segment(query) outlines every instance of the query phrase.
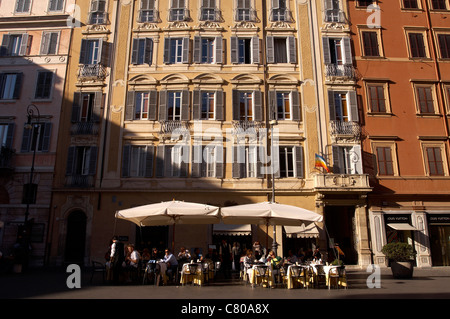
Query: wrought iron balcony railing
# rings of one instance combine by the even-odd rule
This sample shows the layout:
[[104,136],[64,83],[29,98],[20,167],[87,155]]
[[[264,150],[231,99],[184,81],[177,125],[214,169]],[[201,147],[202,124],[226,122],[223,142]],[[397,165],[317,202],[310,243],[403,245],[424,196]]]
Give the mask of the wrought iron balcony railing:
[[97,123],[91,122],[76,122],[78,123],[73,123],[71,127],[71,134],[74,135],[97,135],[99,131],[99,126]]
[[340,65],[332,63],[325,65],[325,73],[327,77],[340,77],[354,79],[356,78],[356,72],[354,67],[350,64],[344,64]]
[[325,10],[325,19],[324,17],[325,22],[343,23],[346,21],[345,14],[342,10],[336,9],[332,9],[328,10]]
[[211,21],[216,22],[221,20],[221,12],[219,9],[215,8],[201,8],[199,15],[199,20],[204,21]]
[[68,175],[70,176],[66,176],[65,183],[65,187],[69,187],[83,188],[94,187],[95,180],[94,182],[94,176],[90,175]]
[[107,75],[107,71],[105,67],[103,65],[99,64],[83,64],[85,65],[81,65],[79,70],[78,77],[81,80],[103,80],[105,79]]
[[189,134],[189,125],[186,121],[174,120],[169,120],[167,121],[160,121],[161,126],[160,129],[160,134],[165,136],[174,134],[181,135],[185,135]]
[[256,22],[257,20],[257,15],[256,10],[252,9],[235,9],[235,21],[241,21]]
[[168,20],[172,22],[177,21],[186,21],[190,20],[190,13],[188,9],[184,8],[172,8],[174,9],[170,9],[169,12]]
[[142,23],[151,22],[158,22],[159,20],[159,11],[158,11],[154,9],[145,10],[143,9],[139,11],[138,22]]
[[361,128],[359,124],[359,123],[351,121],[349,122],[337,121],[331,121],[330,124],[331,135],[347,135],[355,137],[359,137],[361,133]]
[[293,20],[292,12],[289,10],[285,8],[272,8],[270,12],[269,20],[272,22],[284,21],[285,22],[292,22]]

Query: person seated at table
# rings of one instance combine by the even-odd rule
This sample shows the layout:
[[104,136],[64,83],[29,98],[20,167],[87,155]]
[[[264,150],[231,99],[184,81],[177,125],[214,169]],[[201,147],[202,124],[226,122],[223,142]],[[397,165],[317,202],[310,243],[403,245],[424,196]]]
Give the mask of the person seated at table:
[[298,260],[297,256],[294,254],[292,250],[289,250],[288,253],[287,262],[292,264],[296,264],[294,263],[298,262]]
[[144,248],[141,255],[141,259],[144,264],[145,264],[151,259],[151,255],[149,250],[148,248]]
[[303,262],[306,261],[304,249],[302,248],[300,248],[297,254],[297,257],[299,262]]
[[158,260],[162,259],[162,255],[161,254],[158,250],[157,248],[153,248],[151,253],[150,260]]
[[128,252],[126,257],[125,258],[127,274],[128,278],[127,277],[127,282],[131,282],[133,280],[131,279],[136,279],[137,272],[140,258],[140,254],[139,253],[135,248],[133,244],[129,244],[127,247]]
[[272,249],[269,253],[267,260],[270,264],[272,267],[272,273],[274,277],[275,281],[277,281],[277,278],[280,273],[280,270],[282,259],[280,256],[275,256],[275,253]]
[[200,261],[200,263],[203,259],[203,257],[201,253],[200,254],[200,250],[197,246],[195,249],[194,247],[194,251],[192,255],[192,260],[195,262]]
[[181,247],[180,250],[180,252],[178,254],[178,260],[180,264],[182,264],[190,261],[191,257],[190,253],[189,252],[185,247]]
[[209,247],[208,252],[203,259],[203,261],[210,263],[214,263],[218,261],[220,261],[219,256],[216,250]]
[[246,255],[243,260],[244,270],[244,274],[246,274],[248,276],[252,275],[249,273],[253,265],[254,261],[253,251],[249,249],[249,250],[246,251]]
[[164,263],[166,263],[167,267],[167,272],[166,272],[169,277],[169,281],[173,281],[174,277],[178,269],[178,262],[175,256],[171,253],[170,249],[166,248],[168,249],[165,249],[165,255],[163,259]]

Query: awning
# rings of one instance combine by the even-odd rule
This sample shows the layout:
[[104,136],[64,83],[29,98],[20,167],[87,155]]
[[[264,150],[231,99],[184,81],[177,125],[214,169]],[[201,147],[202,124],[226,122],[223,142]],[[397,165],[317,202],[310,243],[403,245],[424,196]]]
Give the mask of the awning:
[[319,231],[317,227],[314,223],[312,223],[307,226],[304,225],[300,226],[284,226],[285,231],[288,238],[318,238],[319,236]]
[[223,235],[238,236],[242,236],[251,235],[251,225],[249,224],[244,224],[240,225],[234,224],[226,224],[220,223],[218,224],[214,224],[213,227],[213,234],[216,235]]
[[395,230],[402,230],[400,231],[407,230],[416,230],[416,228],[411,225],[407,223],[391,223],[386,225]]

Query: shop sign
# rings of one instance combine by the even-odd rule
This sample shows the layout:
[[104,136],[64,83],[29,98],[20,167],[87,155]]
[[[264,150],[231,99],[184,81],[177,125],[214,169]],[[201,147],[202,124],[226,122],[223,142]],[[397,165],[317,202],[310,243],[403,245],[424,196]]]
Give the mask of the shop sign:
[[432,224],[449,224],[450,226],[450,214],[444,215],[430,214],[429,217],[429,223]]
[[410,224],[411,222],[410,217],[412,216],[408,214],[409,215],[385,215],[385,222],[388,223],[406,223]]

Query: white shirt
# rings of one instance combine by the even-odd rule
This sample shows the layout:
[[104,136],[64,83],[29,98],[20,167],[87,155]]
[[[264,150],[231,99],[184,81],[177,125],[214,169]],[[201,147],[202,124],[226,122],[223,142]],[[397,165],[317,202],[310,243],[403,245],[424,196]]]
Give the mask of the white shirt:
[[[140,255],[138,251],[134,250],[131,254],[130,259],[131,257],[130,265],[136,267],[138,266],[139,258],[140,260]],[[133,260],[136,260],[136,263],[133,262]]]

